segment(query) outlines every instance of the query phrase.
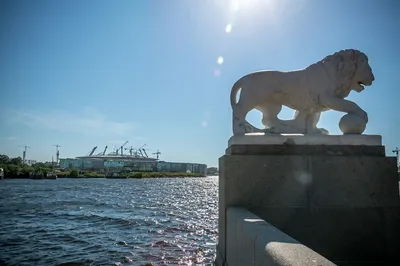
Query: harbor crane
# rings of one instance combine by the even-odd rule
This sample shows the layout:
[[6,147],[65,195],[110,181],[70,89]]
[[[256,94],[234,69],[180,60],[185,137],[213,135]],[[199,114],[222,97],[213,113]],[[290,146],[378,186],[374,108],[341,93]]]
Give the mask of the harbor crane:
[[97,146],[95,146],[89,154],[89,156],[92,156],[94,152],[97,148]]
[[129,150],[130,155],[131,155],[132,157],[134,148],[132,146],[129,148],[124,148],[124,150]]
[[142,150],[143,149],[140,149],[138,150],[141,156],[144,157]]
[[143,144],[138,150],[142,157],[146,157],[143,155],[145,154],[147,158],[148,157],[146,152],[144,148],[147,144]]
[[[123,145],[122,144],[120,148],[119,149],[122,156],[123,154],[123,148],[128,142],[127,140]],[[118,155],[118,151],[117,149],[117,153]]]
[[146,152],[147,149],[143,149],[145,148],[142,149],[144,153],[146,156],[147,158],[148,156],[148,154]]
[[160,156],[161,152],[159,152],[158,148],[156,153],[152,153],[156,155],[157,155],[157,159],[159,159],[159,154]]
[[400,159],[399,161],[400,157],[399,159],[400,153],[399,155],[400,150],[397,146],[396,149],[395,148],[392,152],[396,154],[397,162],[397,166],[400,167]]
[[105,153],[107,149],[108,145],[107,147],[106,145],[104,151],[97,154],[98,155],[105,155]]
[[52,145],[56,147],[56,164],[58,164],[59,160],[59,149],[57,148],[62,147],[60,145],[56,144],[57,145]]
[[30,147],[26,145],[24,146],[20,146],[18,147],[23,147],[24,148],[23,153],[23,158],[22,159],[24,165],[26,161],[26,154],[27,148],[31,148]]
[[146,146],[148,144],[143,144],[139,149],[139,150]]

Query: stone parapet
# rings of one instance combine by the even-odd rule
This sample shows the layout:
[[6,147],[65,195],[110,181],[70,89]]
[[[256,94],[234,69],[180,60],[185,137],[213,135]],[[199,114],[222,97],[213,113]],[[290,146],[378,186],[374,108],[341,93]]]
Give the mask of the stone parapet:
[[281,231],[246,209],[231,207],[227,209],[227,245],[226,249],[227,255],[227,265],[232,266],[252,265],[256,266],[269,265],[289,265],[306,266],[310,265],[331,266],[336,265],[324,257],[307,247]]
[[229,146],[226,154],[219,159],[219,242],[218,246],[220,261],[224,261],[227,245],[227,209],[232,206],[245,208],[283,232],[331,261],[345,264],[361,262],[376,262],[383,263],[397,259],[397,243],[400,238],[400,209],[399,190],[396,161],[396,157],[385,157],[384,146],[331,145],[327,147],[322,145],[242,145],[238,144]]

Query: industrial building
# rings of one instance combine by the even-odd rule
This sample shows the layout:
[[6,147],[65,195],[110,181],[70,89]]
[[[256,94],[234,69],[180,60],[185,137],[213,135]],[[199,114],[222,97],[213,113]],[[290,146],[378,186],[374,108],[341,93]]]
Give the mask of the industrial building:
[[73,168],[81,170],[124,172],[132,171],[137,172],[186,172],[207,174],[207,165],[203,164],[189,163],[183,163],[159,161],[158,155],[159,157],[160,152],[155,153],[158,158],[149,157],[146,152],[142,147],[136,150],[131,148],[124,150],[129,150],[129,155],[123,154],[123,147],[127,142],[116,151],[108,154],[105,154],[107,147],[100,154],[93,155],[97,147],[94,147],[88,156],[81,156],[74,158],[59,159],[59,167],[62,169],[71,169]]
[[219,173],[218,168],[216,167],[209,167],[211,168],[207,168],[206,173],[208,175],[218,175]]
[[206,174],[207,165],[203,164],[191,163],[186,163],[170,162],[161,161],[157,162],[157,171],[160,172],[184,172],[199,173]]
[[67,158],[65,159],[61,158],[59,164],[60,168],[65,169],[69,169],[74,168],[82,170],[92,170],[94,171],[110,169],[115,170],[119,170],[147,172],[151,172],[157,170],[157,160],[152,158],[148,160],[133,158],[128,156],[124,157],[118,156],[90,156],[93,158]]
[[73,169],[99,171],[105,170],[122,171],[152,172],[182,172],[201,173],[206,174],[207,169],[207,165],[203,164],[191,163],[167,162],[163,161],[151,160],[135,160],[135,158],[118,158],[104,157],[102,158],[70,158],[60,159],[59,167],[62,169]]

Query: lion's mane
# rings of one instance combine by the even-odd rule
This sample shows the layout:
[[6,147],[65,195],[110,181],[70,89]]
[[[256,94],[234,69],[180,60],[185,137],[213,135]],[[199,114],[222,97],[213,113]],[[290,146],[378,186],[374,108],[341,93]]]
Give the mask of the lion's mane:
[[361,52],[354,49],[344,49],[327,56],[321,60],[316,63],[322,65],[327,73],[327,74],[335,86],[335,94],[344,98],[348,96],[351,90],[351,86],[357,69],[357,58],[360,56],[366,56]]

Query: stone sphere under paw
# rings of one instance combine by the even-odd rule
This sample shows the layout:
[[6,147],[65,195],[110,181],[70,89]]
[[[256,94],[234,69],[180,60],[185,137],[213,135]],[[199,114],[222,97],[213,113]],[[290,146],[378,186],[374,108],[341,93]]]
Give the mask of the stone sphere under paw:
[[364,131],[366,127],[366,123],[364,119],[357,115],[353,114],[346,114],[340,119],[339,123],[339,127],[343,134],[362,134]]

